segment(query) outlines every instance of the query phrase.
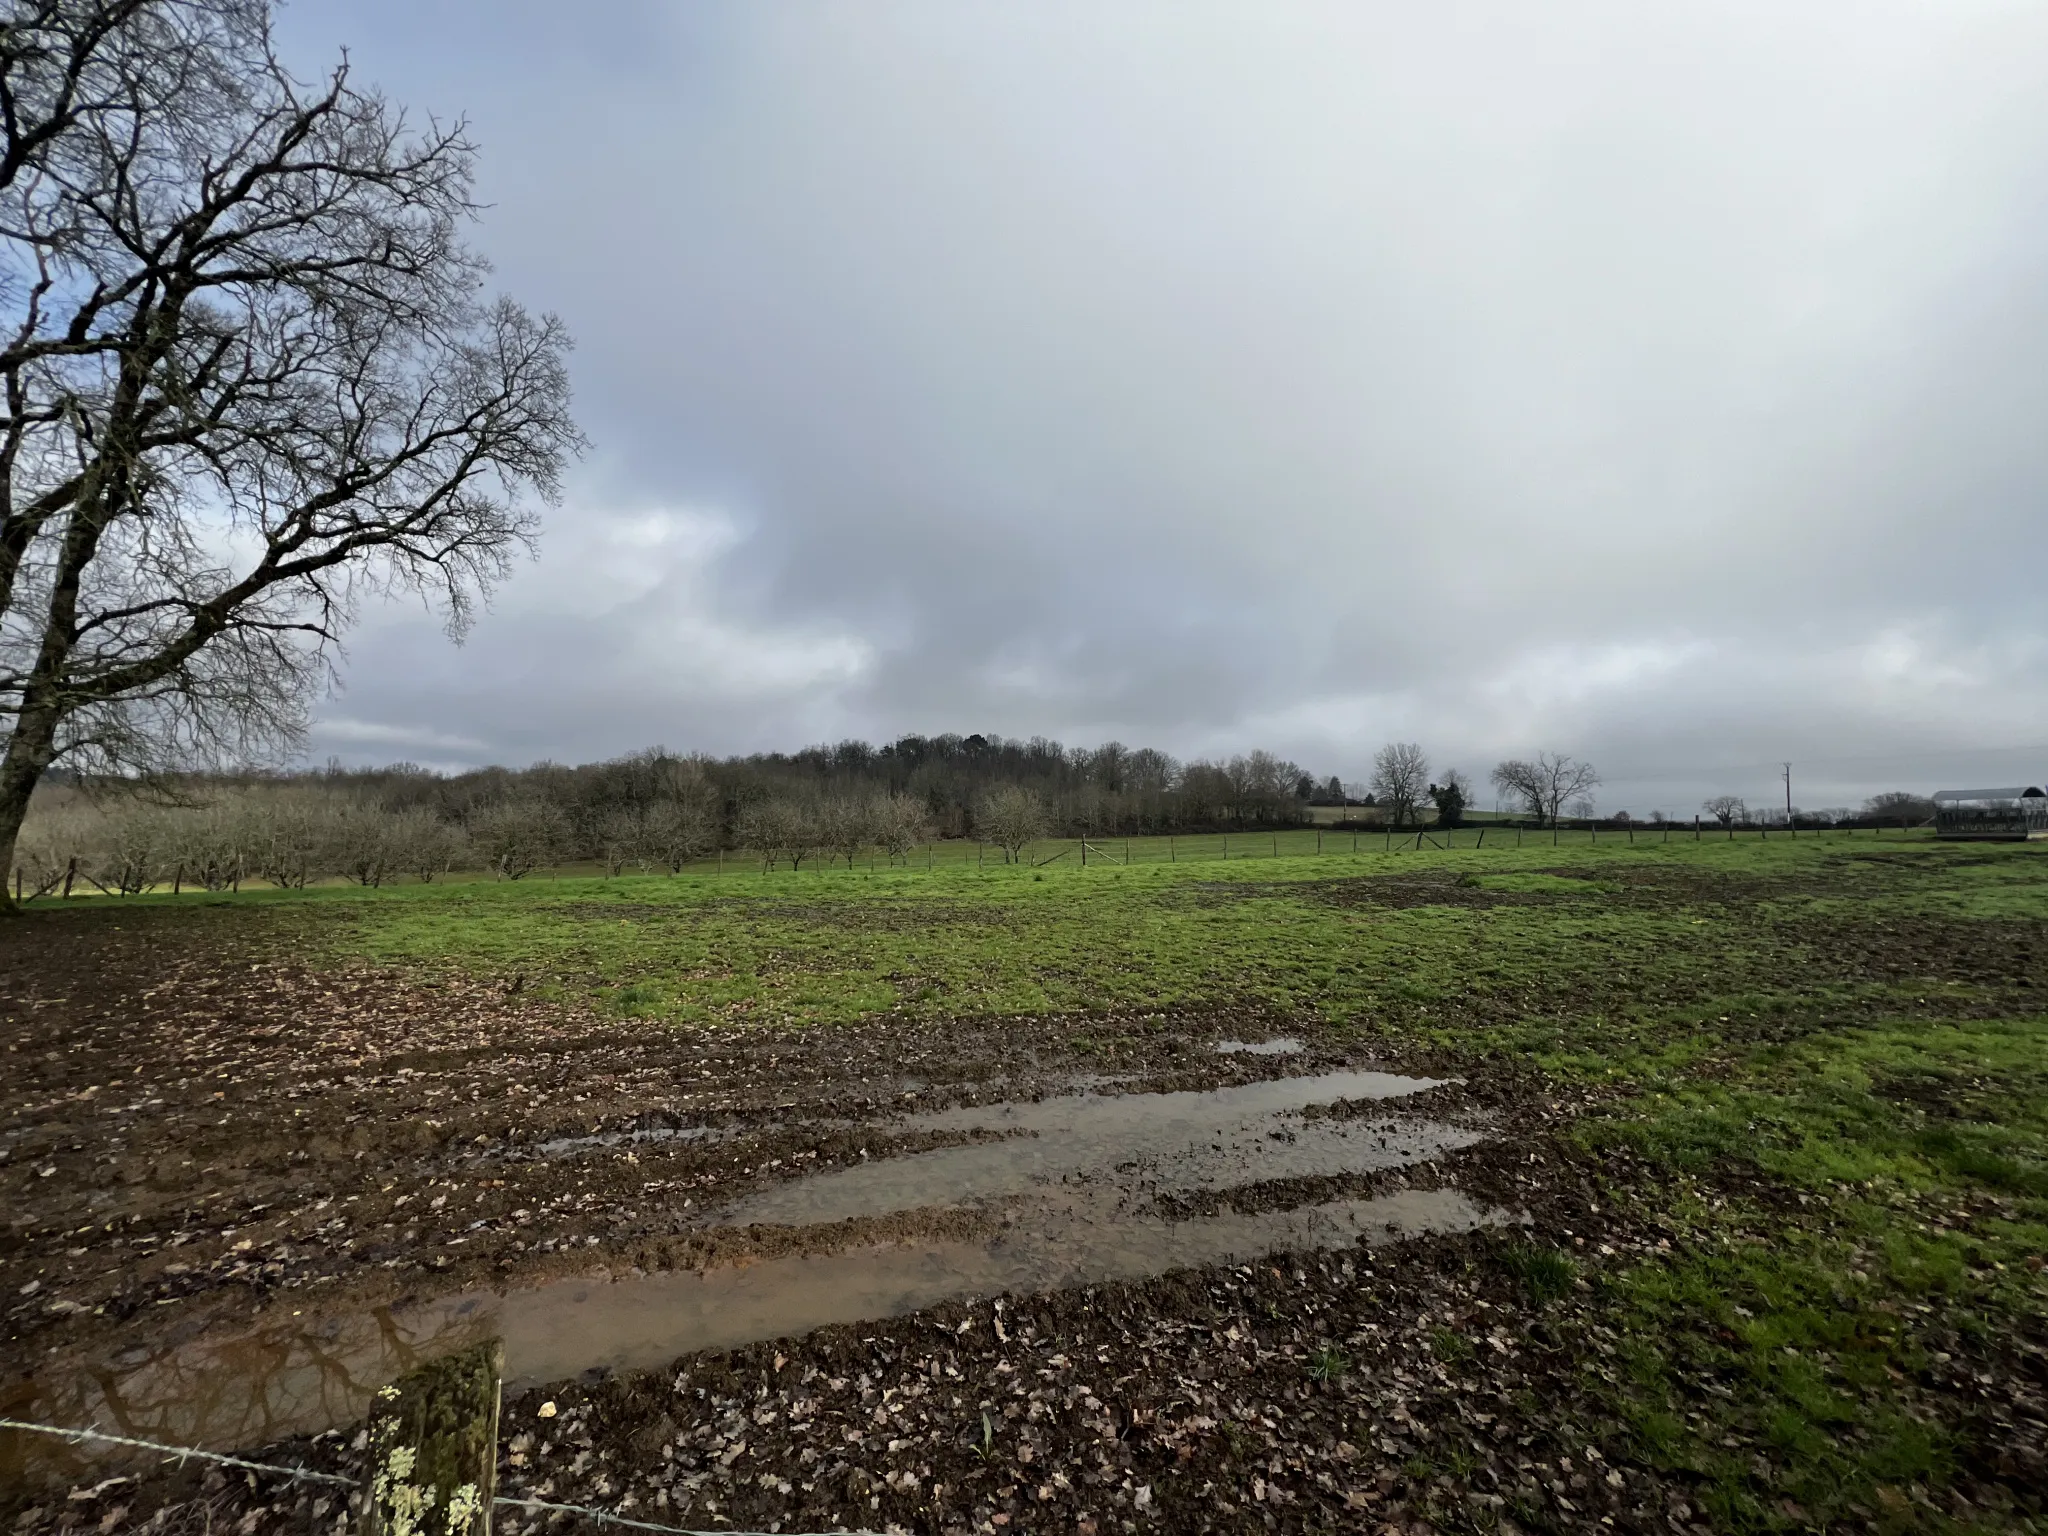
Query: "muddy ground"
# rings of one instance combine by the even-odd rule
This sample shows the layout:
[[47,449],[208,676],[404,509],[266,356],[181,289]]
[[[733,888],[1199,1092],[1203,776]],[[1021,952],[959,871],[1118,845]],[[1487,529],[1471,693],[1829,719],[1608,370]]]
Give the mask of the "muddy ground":
[[[500,1490],[694,1528],[875,1531],[1709,1530],[1698,1487],[1644,1460],[1583,1395],[1617,1350],[1588,1300],[1601,1269],[1693,1240],[1659,1214],[1675,1200],[1781,1197],[1723,1171],[1676,1189],[1615,1150],[1592,1156],[1557,1133],[1592,1104],[1521,1068],[1435,1059],[1321,1031],[1312,1021],[1232,1014],[911,1022],[779,1033],[595,1020],[503,985],[307,969],[274,914],[226,908],[64,914],[0,955],[6,1063],[0,1090],[0,1399],[10,1413],[48,1410],[57,1381],[103,1377],[170,1344],[305,1311],[358,1312],[481,1287],[526,1287],[565,1275],[675,1270],[888,1240],[972,1237],[990,1218],[966,1212],[887,1214],[816,1229],[706,1227],[704,1211],[824,1170],[972,1139],[976,1133],[896,1130],[903,1112],[1067,1093],[1207,1089],[1344,1067],[1463,1077],[1425,1096],[1428,1114],[1486,1128],[1486,1140],[1413,1167],[1233,1189],[1236,1208],[1453,1187],[1503,1215],[1498,1227],[916,1313],[683,1359],[671,1368],[549,1383],[508,1397]],[[341,1530],[349,1515],[339,1489],[256,1476],[25,1460],[17,1439],[0,1469],[0,1511],[19,1530]],[[1916,1486],[1868,1519],[1897,1530],[1982,1509],[2024,1518],[2044,1478],[2044,1357],[2032,1340],[1998,1353],[1930,1317],[1942,1364],[1900,1390],[1951,1422],[1981,1422],[1979,1463],[1961,1468],[1938,1512]],[[355,1475],[351,1432],[266,1434],[259,1423],[238,1444],[269,1459]],[[1296,1055],[1218,1054],[1218,1041],[1301,1038]],[[578,1518],[500,1512],[502,1530],[581,1528]]]

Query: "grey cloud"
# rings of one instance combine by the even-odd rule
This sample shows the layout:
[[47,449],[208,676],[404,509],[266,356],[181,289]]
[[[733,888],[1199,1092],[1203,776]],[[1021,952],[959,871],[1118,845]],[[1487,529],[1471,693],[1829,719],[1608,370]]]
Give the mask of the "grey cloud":
[[[485,242],[509,289],[570,319],[582,415],[599,449],[551,522],[546,549],[459,652],[401,609],[370,615],[315,750],[388,757],[366,725],[481,742],[475,757],[589,757],[657,740],[724,751],[921,728],[1125,737],[1188,752],[1262,743],[1351,777],[1386,735],[1412,736],[1470,767],[1537,745],[1579,749],[1609,768],[1608,802],[1650,808],[1785,756],[1825,763],[1806,802],[2011,765],[1967,750],[2027,742],[2046,702],[2031,542],[2048,476],[2048,13],[2024,5],[1864,6],[1127,6],[383,5],[301,0],[286,39],[311,69],[339,44],[404,101],[471,112],[485,148]],[[649,517],[726,530],[712,545],[631,543]]]

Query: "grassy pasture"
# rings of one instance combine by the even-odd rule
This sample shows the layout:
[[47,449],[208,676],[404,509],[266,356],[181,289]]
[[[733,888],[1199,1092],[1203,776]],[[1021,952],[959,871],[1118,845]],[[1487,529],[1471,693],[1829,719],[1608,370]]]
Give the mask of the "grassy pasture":
[[1116,1011],[1252,1006],[1471,1060],[1508,1058],[1607,1097],[1569,1133],[1591,1158],[1624,1151],[1650,1181],[1633,1195],[1675,1238],[1668,1259],[1599,1270],[1590,1327],[1615,1341],[1586,1386],[1643,1457],[1703,1479],[1703,1512],[1728,1529],[1798,1528],[1858,1512],[1901,1529],[1976,1521],[1940,1509],[1959,1458],[1983,1454],[1966,1425],[1930,1418],[1904,1387],[2042,1333],[2048,1313],[2048,1019],[2029,1004],[2047,978],[2012,946],[2037,943],[2048,913],[2048,869],[2041,850],[1813,836],[1526,845],[1194,862],[785,873],[747,881],[570,881],[356,894],[337,948],[372,960],[530,972],[535,983],[609,1011],[674,1018],[842,1020],[868,1014],[1109,1013],[1109,1031]]

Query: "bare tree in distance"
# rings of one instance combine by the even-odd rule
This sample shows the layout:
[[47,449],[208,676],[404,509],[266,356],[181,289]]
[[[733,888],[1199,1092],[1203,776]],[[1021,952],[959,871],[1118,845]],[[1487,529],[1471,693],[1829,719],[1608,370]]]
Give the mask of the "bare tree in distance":
[[567,337],[557,320],[484,295],[485,262],[463,244],[475,154],[461,123],[410,126],[399,108],[352,82],[346,62],[315,84],[292,77],[272,49],[270,0],[17,0],[0,30],[0,240],[7,256],[0,311],[0,868],[6,868],[37,783],[60,760],[86,773],[131,774],[294,746],[339,634],[363,596],[395,588],[431,594],[459,636],[481,592],[528,546],[580,438],[568,413]]
[[1429,785],[1428,758],[1419,745],[1412,743],[1390,743],[1375,753],[1370,788],[1374,799],[1389,810],[1393,827],[1400,828],[1416,817]]
[[1014,786],[1003,786],[988,794],[977,809],[976,822],[979,834],[1003,850],[1005,863],[1015,863],[1025,847],[1045,834],[1049,822],[1039,796],[1029,790]]
[[328,819],[329,858],[325,861],[336,871],[360,886],[375,887],[399,873],[406,853],[400,841],[400,829],[382,806],[354,799],[331,808]]
[[532,796],[523,796],[480,808],[472,817],[469,828],[470,839],[501,879],[518,880],[558,857],[570,833],[569,819],[551,802]]
[[[242,793],[222,797],[217,804],[217,818],[201,823],[203,840],[210,837],[225,856],[225,844],[232,839],[237,879],[251,873],[281,888],[302,889],[330,869],[341,870],[353,850],[337,836],[338,810],[318,795],[294,788],[274,793]],[[206,853],[201,849],[193,861],[205,868]]]
[[643,867],[660,869],[673,876],[691,862],[707,856],[718,848],[720,830],[716,802],[702,795],[684,799],[661,799],[646,807],[639,815],[638,848]]
[[888,796],[879,803],[876,829],[877,842],[891,859],[908,857],[910,851],[931,836],[931,820],[923,805],[911,796]]
[[827,845],[827,834],[819,805],[790,798],[772,798],[747,806],[740,817],[741,840],[763,856],[764,872],[772,869],[777,861],[787,858],[793,871],[800,870],[803,863]]
[[628,865],[644,861],[645,811],[624,807],[614,807],[597,817],[592,841],[608,879],[618,877]]
[[1490,777],[1495,787],[1508,797],[1519,801],[1540,822],[1555,822],[1566,803],[1584,797],[1602,781],[1593,766],[1565,754],[1545,753],[1532,760],[1509,759],[1497,764]]
[[880,811],[873,798],[840,794],[829,797],[820,808],[822,842],[829,853],[845,859],[848,869],[853,869],[861,851],[876,844]]
[[1747,819],[1747,803],[1740,797],[1726,794],[1712,797],[1702,802],[1701,810],[1711,816],[1724,828]]
[[453,867],[465,850],[461,830],[423,807],[414,807],[393,813],[394,836],[402,849],[402,867],[423,884],[430,883]]

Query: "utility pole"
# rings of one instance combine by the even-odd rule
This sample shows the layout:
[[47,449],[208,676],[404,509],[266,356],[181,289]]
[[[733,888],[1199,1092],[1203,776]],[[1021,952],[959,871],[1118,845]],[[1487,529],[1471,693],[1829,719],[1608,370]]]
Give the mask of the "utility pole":
[[1785,802],[1789,826],[1792,819],[1792,795],[1790,771],[1792,765],[1786,761],[1783,765],[1783,774],[1785,789]]

